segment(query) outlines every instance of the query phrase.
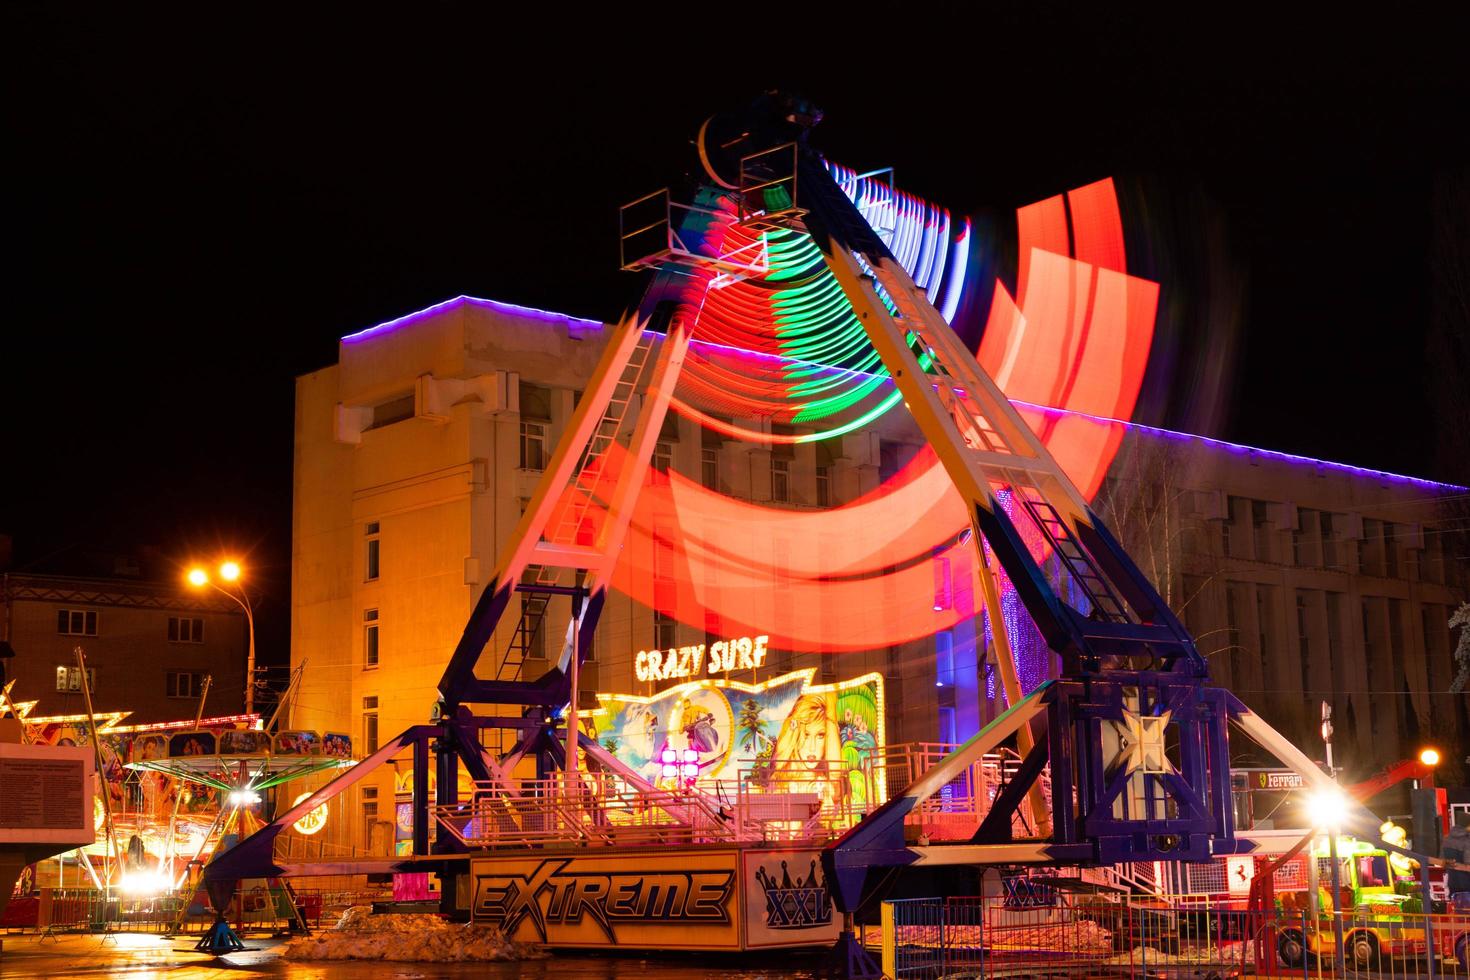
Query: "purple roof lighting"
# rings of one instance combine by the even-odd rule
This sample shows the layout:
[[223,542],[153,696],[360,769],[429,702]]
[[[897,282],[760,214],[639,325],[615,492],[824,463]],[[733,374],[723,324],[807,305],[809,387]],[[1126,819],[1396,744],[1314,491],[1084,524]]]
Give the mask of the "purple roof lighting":
[[1427,479],[1396,474],[1390,472],[1238,444],[1222,440],[1064,409],[1034,404],[1012,399],[1015,405],[1049,414],[1076,417],[1104,424],[1119,425],[1153,435],[1179,440],[1196,441],[1240,454],[1257,455],[1265,458],[1295,464],[1306,464],[1392,482],[1399,482],[1451,491],[1466,491],[1466,487]]
[[542,321],[548,323],[564,323],[569,329],[599,331],[605,326],[601,322],[507,303],[462,295],[340,338],[345,343],[360,341],[411,325],[438,314],[467,305]]
[[[1242,445],[1214,438],[1012,399],[1013,405],[1050,414],[1082,418],[1102,424],[1119,425],[1152,435],[1174,439],[1196,441],[1239,454],[1256,455],[1267,459],[1300,465],[1307,464],[1358,476],[1446,491],[1465,492],[1467,487],[1359,466]],[[344,337],[343,343],[364,340],[466,304],[550,323],[566,323],[569,329],[600,331],[604,325],[600,322],[512,304],[462,295]],[[704,341],[693,341],[694,346],[707,347],[724,353],[761,359],[775,359],[829,371],[892,382],[887,376],[826,365]]]

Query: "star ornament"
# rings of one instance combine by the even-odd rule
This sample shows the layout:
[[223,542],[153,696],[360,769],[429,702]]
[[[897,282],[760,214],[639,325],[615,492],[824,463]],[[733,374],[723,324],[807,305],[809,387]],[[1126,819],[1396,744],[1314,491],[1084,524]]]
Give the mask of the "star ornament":
[[1118,740],[1118,750],[1108,766],[1115,770],[1121,767],[1128,774],[1139,772],[1160,775],[1176,771],[1167,757],[1165,747],[1165,735],[1172,712],[1166,711],[1159,715],[1141,715],[1124,708],[1122,721],[1110,721]]

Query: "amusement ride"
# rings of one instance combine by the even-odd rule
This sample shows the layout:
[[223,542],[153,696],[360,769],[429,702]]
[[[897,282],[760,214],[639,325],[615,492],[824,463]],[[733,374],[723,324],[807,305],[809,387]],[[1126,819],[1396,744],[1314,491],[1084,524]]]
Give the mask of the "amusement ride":
[[[500,923],[508,934],[558,945],[736,949],[831,942],[851,976],[875,972],[853,929],[883,896],[922,886],[937,894],[972,894],[982,868],[1104,867],[1265,853],[1260,836],[1236,827],[1231,798],[1230,728],[1253,740],[1319,793],[1337,792],[1335,782],[1228,690],[1210,686],[1208,664],[1185,627],[1089,505],[1121,438],[1116,429],[1057,415],[1060,406],[1103,420],[1129,417],[1147,360],[1158,287],[1128,274],[1115,194],[1106,180],[1023,210],[1016,294],[997,282],[978,350],[963,343],[950,323],[977,288],[969,223],[894,187],[891,172],[858,173],[823,158],[809,138],[822,113],[800,99],[769,93],[744,112],[713,116],[698,131],[698,176],[622,209],[622,267],[653,273],[639,308],[609,329],[600,360],[452,653],[427,716],[211,862],[204,877],[219,910],[241,879],[351,872],[437,872],[445,912]],[[687,622],[702,622],[705,597],[684,582],[661,594],[629,543],[655,536],[655,514],[679,513],[675,546],[690,583],[722,574],[720,621],[780,646],[837,652],[904,643],[982,611],[1005,709],[970,739],[838,821],[817,793],[715,793],[697,779],[703,760],[697,740],[650,746],[663,771],[637,770],[590,732],[575,693],[610,588]],[[721,435],[771,449],[857,434],[890,412],[908,412],[928,446],[883,491],[831,509],[794,512],[741,502],[686,480],[649,480],[656,442],[670,410]],[[285,828],[402,752],[412,755],[411,853],[317,867],[277,860],[272,845]],[[885,594],[934,594],[937,561],[975,586],[976,610],[934,601],[931,616],[886,615]],[[976,800],[974,821],[945,825],[916,819],[962,788]],[[790,543],[780,568],[755,537],[727,532],[759,521]],[[540,676],[525,676],[533,636],[556,638],[561,652]],[[681,675],[687,657],[639,662],[660,677]],[[1013,761],[1002,780],[984,778],[985,765],[1004,749]],[[230,925],[220,915],[212,949],[233,949]],[[462,797],[461,766],[474,786]]]

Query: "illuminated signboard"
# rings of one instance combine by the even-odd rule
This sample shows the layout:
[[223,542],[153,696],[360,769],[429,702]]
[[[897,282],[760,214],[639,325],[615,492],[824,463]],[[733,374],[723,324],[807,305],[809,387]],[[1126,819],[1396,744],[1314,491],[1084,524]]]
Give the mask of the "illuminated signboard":
[[[318,832],[325,826],[329,812],[327,803],[323,802],[294,823],[293,827],[300,834],[309,836]],[[313,791],[308,791],[299,795],[294,801],[292,807],[297,806],[311,796]]]
[[1256,773],[1257,788],[1267,790],[1293,790],[1304,789],[1306,785],[1305,779],[1298,773],[1291,771],[1263,771]]
[[470,910],[474,921],[494,923],[511,939],[568,947],[715,951],[831,944],[837,938],[838,926],[817,850],[683,850],[661,847],[655,852],[636,850],[603,854],[476,858],[472,860]]
[[[717,783],[743,782],[746,792],[806,794],[824,807],[839,807],[856,815],[886,798],[883,771],[873,764],[885,741],[883,678],[875,672],[836,684],[812,685],[815,669],[806,668],[753,685],[721,678],[690,681],[650,696],[598,693],[600,705],[589,716],[598,743],[642,777],[665,788],[687,785],[691,766],[694,786],[714,789]],[[665,771],[665,753],[671,750],[676,762],[672,776]],[[692,750],[694,762],[684,761]]]
[[639,681],[670,680],[712,675],[747,669],[752,670],[762,667],[766,660],[769,635],[720,640],[708,647],[704,644],[659,650],[639,651],[635,656],[635,675]]

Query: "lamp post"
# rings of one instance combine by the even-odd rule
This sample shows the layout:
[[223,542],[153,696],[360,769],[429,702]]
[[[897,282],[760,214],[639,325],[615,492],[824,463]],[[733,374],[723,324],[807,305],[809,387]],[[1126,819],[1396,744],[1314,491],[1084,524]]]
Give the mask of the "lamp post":
[[198,565],[189,571],[186,578],[189,584],[197,589],[209,586],[239,604],[246,614],[248,631],[248,647],[245,686],[245,711],[247,715],[253,713],[255,686],[255,667],[256,655],[253,613],[248,594],[240,583],[242,569],[238,562],[227,560],[220,564],[217,571],[220,578],[227,582],[235,584],[238,594],[215,583],[206,569]]
[[1313,827],[1326,830],[1328,834],[1332,909],[1335,946],[1334,960],[1339,969],[1345,961],[1344,930],[1338,843],[1338,834],[1347,816],[1348,800],[1340,789],[1318,791],[1308,798],[1307,803],[1309,816]]

